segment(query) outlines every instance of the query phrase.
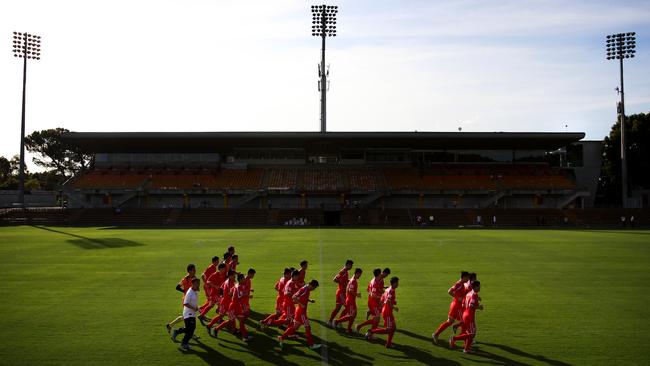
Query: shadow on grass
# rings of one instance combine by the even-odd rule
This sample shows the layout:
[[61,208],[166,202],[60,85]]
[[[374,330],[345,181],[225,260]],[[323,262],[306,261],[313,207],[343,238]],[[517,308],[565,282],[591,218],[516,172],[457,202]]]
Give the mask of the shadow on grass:
[[[253,339],[246,344],[236,336],[226,331],[220,332],[218,339],[212,338],[218,346],[237,352],[253,356],[263,361],[278,365],[297,366],[301,365],[284,358],[288,355],[295,355],[305,357],[310,357],[299,349],[293,349],[293,347],[285,347],[283,351],[279,349],[277,340],[271,338],[262,333],[257,333],[253,335]],[[311,356],[314,360],[320,360],[321,357]],[[309,351],[306,347],[304,350]]]
[[65,241],[83,249],[104,249],[117,248],[130,247],[143,246],[144,244],[120,238],[90,238],[75,234],[50,228],[39,226],[32,226],[32,227],[51,232],[66,235],[73,238]]
[[[536,355],[505,345],[491,343],[481,342],[481,346],[494,347],[515,355],[555,366],[571,366],[571,364],[556,360],[550,359],[542,355]],[[478,356],[489,358],[496,361],[503,362],[506,364],[521,365],[526,365],[523,363],[514,361],[502,356],[499,356],[485,350],[485,347],[483,347],[475,354]]]
[[402,334],[415,339],[422,340],[428,342],[432,342],[432,338],[430,336],[426,336],[419,334],[414,333],[407,330],[397,328],[396,333]]
[[[226,357],[205,343],[199,340],[193,340],[191,343],[192,349],[188,351],[183,350],[179,348],[179,352],[181,352],[190,355],[194,355],[202,359],[206,364],[215,365],[226,365],[241,366],[245,365],[243,362],[236,360],[231,359]],[[196,350],[200,348],[203,352]]]
[[[297,332],[298,338],[286,340],[281,351],[276,338],[284,332],[275,328],[267,328],[263,331],[253,332],[253,339],[246,344],[228,331],[220,332],[218,339],[214,339],[220,346],[233,351],[252,355],[263,361],[280,365],[299,366],[300,364],[286,360],[285,357],[290,356],[303,357],[335,366],[353,365],[368,366],[372,365],[373,358],[353,351],[350,347],[344,346],[332,341],[325,342],[317,336],[313,337],[315,344],[322,344],[321,349],[311,350],[307,346],[303,328]],[[258,313],[258,317],[264,317]]]
[[[429,350],[404,344],[393,343],[393,350],[400,351],[404,355],[398,355],[394,353],[388,353],[382,352],[381,354],[400,362],[410,360],[415,360],[423,364],[430,365],[443,365],[456,366],[461,364],[459,362],[443,358],[433,356]],[[360,341],[373,343],[382,348],[385,344],[385,340],[380,338],[368,341],[364,339],[359,335],[345,333],[344,329],[339,329],[341,335],[352,338],[359,338]],[[338,354],[334,354],[331,350],[344,352],[346,354],[355,354],[350,348],[338,346],[335,342],[333,346],[330,346],[333,342],[328,344],[330,355],[330,362],[338,356]],[[401,329],[397,329],[396,333],[402,334],[415,339],[431,342],[431,338]],[[364,359],[361,364],[357,359],[345,360],[339,365],[356,364],[371,365],[372,361],[366,361],[367,355],[356,354]],[[327,327],[325,322],[314,319],[309,320]]]
[[426,365],[436,365],[455,366],[462,365],[459,362],[439,357],[433,356],[430,351],[418,347],[410,346],[411,345],[393,343],[393,349],[402,352],[403,356],[381,352],[382,355],[399,360],[415,360]]

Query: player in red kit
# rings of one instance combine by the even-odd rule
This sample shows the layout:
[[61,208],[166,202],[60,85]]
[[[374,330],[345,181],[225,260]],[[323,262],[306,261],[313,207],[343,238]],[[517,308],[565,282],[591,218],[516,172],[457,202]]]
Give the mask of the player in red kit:
[[236,326],[236,321],[239,321],[239,330],[243,341],[247,342],[252,338],[248,335],[245,323],[246,316],[245,313],[244,305],[246,294],[245,284],[246,280],[244,274],[238,274],[237,277],[238,283],[231,288],[230,293],[231,302],[228,308],[228,321],[220,323],[213,331],[214,337],[218,337],[218,332],[225,327],[228,326],[232,328]]
[[448,320],[442,323],[432,335],[433,344],[438,344],[438,339],[441,333],[448,327],[453,325],[455,321],[462,322],[463,306],[463,301],[466,294],[467,293],[464,285],[469,281],[469,272],[462,271],[460,275],[460,279],[448,290],[448,294],[453,297],[448,315]]
[[236,273],[240,273],[238,272],[237,271],[237,267],[239,263],[239,258],[237,254],[233,254],[230,259],[229,266],[230,264],[230,270],[232,270],[236,272]]
[[239,283],[241,290],[243,293],[242,302],[241,300],[243,315],[247,318],[250,314],[250,298],[252,298],[251,292],[253,292],[251,279],[252,280],[256,273],[255,269],[251,268],[247,271],[246,277],[244,277],[243,281]]
[[219,261],[220,258],[218,256],[214,256],[212,259],[212,263],[204,270],[201,277],[204,291],[205,291],[206,299],[208,299],[210,295],[210,291],[207,285],[207,280],[210,276],[211,275],[216,272]]
[[297,285],[300,287],[304,286],[306,273],[308,266],[308,260],[304,260],[300,262],[300,264],[299,277],[297,281]]
[[231,291],[235,284],[235,271],[229,271],[227,279],[223,282],[219,290],[219,295],[221,296],[219,304],[219,314],[213,318],[211,322],[207,326],[208,333],[210,334],[212,327],[223,319],[228,313],[229,308],[231,301]]
[[219,263],[217,267],[217,271],[208,277],[207,281],[208,293],[208,298],[204,304],[200,308],[200,312],[199,319],[203,322],[207,320],[205,316],[210,309],[219,303],[220,296],[219,295],[219,290],[221,286],[227,277],[226,266],[224,263]]
[[472,289],[465,297],[463,304],[464,311],[463,314],[463,322],[461,328],[461,335],[450,337],[449,342],[450,348],[454,348],[456,342],[461,340],[465,341],[463,353],[472,353],[471,348],[476,332],[475,313],[477,309],[483,310],[483,306],[479,303],[480,299],[478,295],[480,288],[480,281],[476,281],[472,283]]
[[[473,272],[469,273],[469,280],[464,284],[465,294],[465,295],[470,292],[472,291],[472,285],[477,279],[477,274],[476,272]],[[462,325],[463,323],[462,318],[460,321],[452,326],[453,332],[455,335],[456,333],[458,328],[463,326]],[[480,301],[480,296],[479,299]]]
[[353,265],[353,261],[348,259],[345,264],[345,265],[337,274],[334,278],[333,281],[339,285],[336,292],[335,307],[331,313],[329,321],[327,322],[328,326],[333,327],[336,325],[334,320],[338,314],[341,308],[345,305],[346,293],[346,288],[348,284],[349,278],[349,271]]
[[286,282],[283,292],[283,312],[281,317],[275,320],[268,325],[278,326],[290,324],[294,319],[295,307],[292,297],[300,288],[298,284],[300,273],[297,269],[292,274],[292,278]]
[[393,313],[393,311],[400,311],[396,305],[396,296],[395,291],[399,284],[399,279],[396,277],[392,277],[390,281],[391,286],[385,290],[382,296],[381,301],[383,305],[382,310],[382,315],[384,322],[384,327],[370,329],[365,336],[369,340],[373,334],[388,334],[387,341],[385,347],[388,348],[392,347],[392,339],[396,329],[396,325]]
[[307,344],[310,349],[317,349],[322,346],[319,344],[314,344],[311,332],[311,328],[307,314],[307,307],[308,303],[313,303],[316,301],[309,298],[310,292],[316,289],[319,285],[318,281],[314,279],[308,284],[299,289],[293,296],[292,299],[296,305],[296,310],[295,317],[293,322],[282,335],[278,337],[279,346],[282,349],[284,341],[286,338],[294,334],[301,326],[305,326],[305,335],[307,340]]
[[367,287],[368,297],[368,306],[367,317],[370,316],[370,319],[369,319],[355,327],[356,332],[359,333],[364,326],[369,325],[374,329],[378,326],[382,308],[381,299],[383,293],[385,289],[384,286],[384,278],[390,274],[390,269],[386,268],[382,271],[378,268],[373,271],[374,278],[370,282]]
[[232,254],[229,252],[225,252],[223,255],[223,260],[220,262],[223,263],[226,265],[226,271],[227,273],[230,271],[231,259]]
[[276,300],[275,312],[271,314],[260,322],[260,325],[262,329],[266,327],[273,321],[280,317],[282,315],[284,298],[283,294],[285,285],[287,281],[291,279],[291,274],[293,271],[289,268],[285,268],[283,276],[275,283],[274,289],[278,292]]
[[362,296],[358,291],[358,280],[361,276],[363,272],[361,268],[356,268],[353,277],[350,279],[346,288],[345,309],[344,314],[338,319],[334,321],[334,327],[338,326],[338,325],[347,321],[348,322],[347,331],[349,334],[352,330],[352,325],[356,317],[357,313],[357,309],[356,298]]

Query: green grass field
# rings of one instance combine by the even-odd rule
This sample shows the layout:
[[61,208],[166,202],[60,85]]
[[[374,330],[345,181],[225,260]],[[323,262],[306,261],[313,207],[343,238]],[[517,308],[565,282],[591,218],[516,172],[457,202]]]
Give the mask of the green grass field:
[[[303,365],[321,364],[344,365],[396,364],[451,365],[505,364],[510,365],[625,365],[650,363],[650,314],[650,231],[418,230],[314,229],[152,229],[4,227],[0,229],[0,292],[2,315],[0,325],[0,365],[185,365],[194,364],[244,365],[261,364]],[[254,267],[258,272],[253,282],[254,296],[250,303],[256,320],[274,309],[275,294],[272,287],[284,267],[306,259],[311,262],[307,277],[319,280],[322,286],[312,293],[317,302],[308,308],[315,337],[327,347],[317,352],[306,349],[303,340],[289,341],[282,352],[276,345],[277,330],[260,331],[249,326],[254,339],[247,345],[225,331],[216,339],[209,337],[203,327],[196,328],[201,338],[190,353],[184,353],[169,338],[163,325],[180,313],[180,294],[173,289],[189,263],[195,263],[201,273],[212,255],[221,254],[232,243],[240,255],[240,270]],[[365,288],[373,268],[389,266],[400,279],[395,349],[383,348],[384,335],[376,344],[324,327],[334,303],[335,284],[330,280],[348,257],[365,270],[359,286]],[[485,310],[477,314],[478,334],[477,354],[464,356],[460,351],[431,345],[430,334],[446,316],[451,298],[445,293],[462,269],[477,271],[482,284],[482,297]],[[365,314],[365,295],[358,305]],[[449,329],[440,338],[447,340]]]

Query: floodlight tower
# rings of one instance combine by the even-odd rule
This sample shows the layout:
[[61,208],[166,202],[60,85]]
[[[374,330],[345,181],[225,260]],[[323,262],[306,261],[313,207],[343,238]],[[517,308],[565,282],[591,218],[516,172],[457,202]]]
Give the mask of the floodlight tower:
[[25,169],[24,143],[25,127],[25,113],[26,83],[27,61],[29,59],[40,60],[40,47],[41,37],[33,34],[18,32],[13,32],[13,49],[14,57],[23,58],[23,79],[22,102],[21,130],[20,149],[19,185],[19,192],[18,196],[19,204],[23,207],[25,206],[24,197]]
[[338,6],[319,5],[311,6],[312,16],[312,36],[318,36],[322,38],[322,46],[321,63],[319,64],[318,71],[320,80],[319,81],[318,88],[321,93],[321,125],[320,132],[326,132],[326,94],[328,87],[329,66],[326,70],[325,63],[325,53],[326,37],[331,37],[336,36],[336,15],[338,11]]
[[621,99],[617,109],[618,111],[621,129],[621,138],[622,194],[622,204],[623,208],[627,208],[628,187],[627,176],[626,143],[625,145],[625,116],[624,93],[623,64],[623,60],[627,58],[634,58],[635,54],[635,32],[606,35],[607,60],[611,60],[615,59],[619,60],[620,68],[620,89],[619,91]]

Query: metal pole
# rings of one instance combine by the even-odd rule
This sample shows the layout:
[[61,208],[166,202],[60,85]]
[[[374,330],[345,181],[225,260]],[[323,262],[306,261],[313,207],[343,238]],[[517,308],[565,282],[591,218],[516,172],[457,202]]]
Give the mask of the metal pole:
[[[321,131],[319,132],[326,133],[326,102],[327,82],[325,62],[325,42],[326,34],[323,30],[322,36],[322,46],[321,69]],[[326,25],[326,17],[323,9],[322,24],[324,30]]]
[[619,60],[620,62],[620,69],[621,99],[620,117],[621,129],[621,163],[622,185],[622,207],[627,208],[628,187],[627,178],[627,164],[626,155],[625,132],[625,116],[624,93],[623,63],[623,56],[621,56]]
[[24,197],[25,171],[25,157],[24,148],[25,126],[25,115],[26,107],[25,109],[26,97],[26,81],[27,59],[27,35],[23,35],[24,47],[23,60],[24,58],[23,73],[23,81],[22,104],[21,130],[20,149],[20,157],[19,180],[19,192],[18,197],[19,203],[21,207],[25,207]]

